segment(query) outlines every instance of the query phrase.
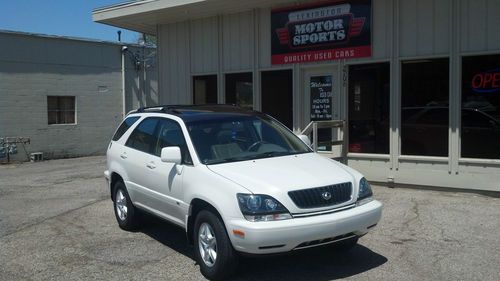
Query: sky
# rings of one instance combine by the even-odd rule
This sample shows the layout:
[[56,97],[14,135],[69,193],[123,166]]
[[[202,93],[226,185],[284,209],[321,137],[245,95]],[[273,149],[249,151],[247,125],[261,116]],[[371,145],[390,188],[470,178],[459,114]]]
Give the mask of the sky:
[[117,31],[122,30],[122,41],[128,43],[137,41],[139,37],[138,33],[98,23],[92,22],[92,10],[101,7],[118,3],[126,2],[129,0],[0,0],[0,29],[5,30],[47,34],[54,35],[78,37],[110,41],[117,41]]

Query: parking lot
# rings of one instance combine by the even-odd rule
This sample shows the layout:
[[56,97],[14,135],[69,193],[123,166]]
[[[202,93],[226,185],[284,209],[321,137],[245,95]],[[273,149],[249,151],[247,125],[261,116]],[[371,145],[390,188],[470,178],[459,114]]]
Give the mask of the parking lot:
[[[117,227],[103,176],[105,157],[82,158],[0,166],[0,280],[204,280],[193,258],[192,248],[186,243],[184,230],[157,219],[147,219],[142,230],[135,232],[124,232]],[[331,248],[318,248],[282,256],[243,259],[234,280],[335,280],[340,279],[363,280],[500,280],[500,199],[468,193],[378,187],[374,187],[375,196],[385,204],[381,222],[372,232],[360,240],[360,244],[347,254],[334,253]]]

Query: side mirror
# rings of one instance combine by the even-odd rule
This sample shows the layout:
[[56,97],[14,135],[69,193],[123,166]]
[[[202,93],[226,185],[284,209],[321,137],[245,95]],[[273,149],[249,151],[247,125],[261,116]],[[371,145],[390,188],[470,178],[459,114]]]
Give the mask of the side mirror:
[[311,142],[308,136],[306,135],[298,135],[299,139],[301,139],[306,145],[310,147],[311,146]]
[[162,148],[161,153],[161,161],[164,162],[168,163],[181,164],[182,160],[181,151],[179,147],[175,146],[170,146],[172,147],[166,147]]

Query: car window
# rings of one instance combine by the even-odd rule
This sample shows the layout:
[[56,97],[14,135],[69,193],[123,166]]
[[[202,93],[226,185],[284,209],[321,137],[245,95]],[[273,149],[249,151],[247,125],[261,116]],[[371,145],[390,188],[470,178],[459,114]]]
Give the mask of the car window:
[[185,164],[192,164],[192,160],[187,147],[185,139],[180,126],[176,121],[168,119],[164,118],[160,119],[158,124],[159,128],[155,136],[155,140],[154,155],[160,157],[162,148],[172,146],[177,146],[181,149],[182,161]]
[[155,143],[154,141],[155,139],[154,135],[159,119],[157,118],[146,118],[134,129],[126,143],[126,146],[136,149],[140,151],[148,153],[152,153],[152,150]]
[[113,137],[112,140],[115,141],[119,140],[125,133],[140,117],[136,116],[134,117],[129,117],[124,120],[118,128]]
[[213,164],[281,156],[310,152],[310,149],[296,136],[285,127],[272,118],[261,116],[227,115],[221,115],[213,118],[203,119],[185,122],[200,161],[204,164]]

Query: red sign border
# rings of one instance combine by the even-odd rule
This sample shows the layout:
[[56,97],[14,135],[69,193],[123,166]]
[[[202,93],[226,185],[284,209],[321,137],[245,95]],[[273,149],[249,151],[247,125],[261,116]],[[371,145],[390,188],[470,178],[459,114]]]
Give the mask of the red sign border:
[[[295,63],[301,63],[323,61],[327,61],[345,59],[363,58],[372,56],[373,36],[373,32],[374,31],[370,30],[371,34],[371,40],[370,45],[360,46],[355,47],[337,48],[324,50],[314,51],[308,51],[291,53],[271,55],[271,65],[281,65]],[[332,4],[344,4],[350,2],[347,0],[326,0],[313,3],[306,3],[294,5],[290,5],[282,7],[278,7],[271,9],[271,14],[277,12],[292,12],[300,10],[326,6]],[[310,55],[312,56],[321,53],[343,52],[353,50],[356,54],[347,58],[340,58],[309,60],[305,60],[298,62],[284,62],[284,58],[288,56],[297,56]],[[372,10],[371,12],[373,17],[373,0],[371,0]],[[373,23],[370,23],[370,26],[373,27]],[[373,22],[373,18],[371,19]]]

